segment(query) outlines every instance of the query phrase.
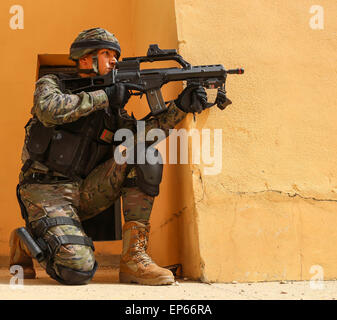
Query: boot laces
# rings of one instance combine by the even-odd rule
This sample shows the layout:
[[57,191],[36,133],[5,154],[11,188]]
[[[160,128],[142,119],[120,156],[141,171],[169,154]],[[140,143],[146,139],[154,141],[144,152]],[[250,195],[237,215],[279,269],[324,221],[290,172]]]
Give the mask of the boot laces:
[[148,243],[147,238],[147,230],[142,228],[143,229],[138,229],[139,232],[136,237],[137,242],[136,240],[134,247],[135,251],[134,257],[136,258],[137,262],[141,262],[144,266],[146,266],[153,262],[153,261],[146,252]]

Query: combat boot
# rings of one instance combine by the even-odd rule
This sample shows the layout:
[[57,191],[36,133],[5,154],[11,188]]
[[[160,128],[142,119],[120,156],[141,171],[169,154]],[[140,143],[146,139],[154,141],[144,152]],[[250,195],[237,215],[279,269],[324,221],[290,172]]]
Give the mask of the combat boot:
[[136,221],[129,221],[124,224],[123,229],[123,251],[121,257],[119,278],[121,283],[132,283],[132,282],[145,285],[164,285],[171,284],[175,282],[174,276],[170,270],[160,267],[152,261],[152,260],[146,253],[150,226]]
[[36,273],[34,267],[32,258],[30,253],[28,249],[21,239],[19,237],[17,234],[16,229],[14,230],[13,230],[10,236],[9,244],[10,248],[10,266],[15,265],[19,265],[23,268],[24,276],[25,279],[33,279],[36,277]]

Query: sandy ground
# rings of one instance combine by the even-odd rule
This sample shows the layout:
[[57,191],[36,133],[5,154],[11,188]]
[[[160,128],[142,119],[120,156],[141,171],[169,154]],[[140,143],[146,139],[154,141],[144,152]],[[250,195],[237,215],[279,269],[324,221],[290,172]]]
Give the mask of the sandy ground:
[[[2,268],[0,271],[0,300],[23,300],[27,299],[40,300],[58,299],[67,300],[84,300],[88,299],[95,300],[167,300],[165,299],[174,300],[250,300],[305,300],[309,299],[314,300],[332,300],[337,299],[337,281],[324,281],[321,288],[313,288],[309,281],[244,283],[215,283],[209,284],[192,281],[186,279],[178,279],[174,285],[168,286],[148,286],[121,284],[118,283],[118,270],[109,268],[99,268],[90,284],[82,286],[64,286],[49,278],[43,269],[37,269],[37,279],[25,279],[22,286],[18,286],[18,282],[14,280],[8,269]],[[14,284],[11,285],[11,277]]]

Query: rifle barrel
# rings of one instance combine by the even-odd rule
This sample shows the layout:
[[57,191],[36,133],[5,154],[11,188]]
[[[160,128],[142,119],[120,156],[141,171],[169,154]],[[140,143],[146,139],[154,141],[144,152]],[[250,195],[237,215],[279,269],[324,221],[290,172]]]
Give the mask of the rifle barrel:
[[236,69],[231,69],[226,71],[226,73],[231,74],[242,74],[244,73],[244,69],[242,68],[238,68]]

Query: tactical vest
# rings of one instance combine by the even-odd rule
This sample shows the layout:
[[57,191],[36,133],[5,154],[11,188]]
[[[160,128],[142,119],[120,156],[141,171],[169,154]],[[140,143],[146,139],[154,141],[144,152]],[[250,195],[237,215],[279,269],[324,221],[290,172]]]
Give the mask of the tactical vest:
[[26,145],[31,160],[38,161],[48,167],[50,171],[55,171],[65,175],[71,178],[84,178],[97,166],[113,156],[113,137],[114,133],[117,129],[117,122],[116,115],[109,113],[104,110],[99,110],[74,122],[55,126],[56,127],[46,127],[35,117],[31,119],[26,126],[31,123]]

